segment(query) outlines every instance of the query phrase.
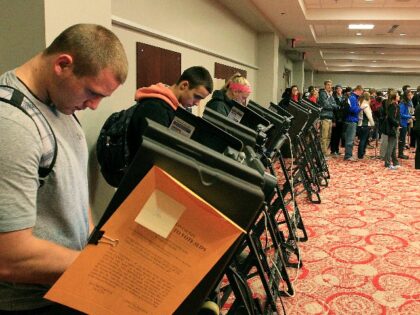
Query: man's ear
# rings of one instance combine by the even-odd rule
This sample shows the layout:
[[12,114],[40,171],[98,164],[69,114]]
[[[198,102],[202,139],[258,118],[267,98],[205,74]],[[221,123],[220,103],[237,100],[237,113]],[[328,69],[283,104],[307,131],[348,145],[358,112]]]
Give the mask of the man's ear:
[[73,69],[73,58],[71,55],[67,54],[61,54],[57,56],[54,61],[54,70],[57,75],[61,74]]
[[180,90],[183,91],[188,90],[189,88],[189,82],[186,80],[181,81],[178,85]]

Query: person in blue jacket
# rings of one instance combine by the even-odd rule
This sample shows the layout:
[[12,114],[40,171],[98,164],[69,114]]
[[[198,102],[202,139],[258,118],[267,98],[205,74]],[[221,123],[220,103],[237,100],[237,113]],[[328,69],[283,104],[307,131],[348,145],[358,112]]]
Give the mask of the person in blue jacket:
[[401,101],[399,105],[400,111],[400,129],[398,145],[398,158],[405,159],[410,158],[406,155],[404,155],[404,150],[406,142],[406,138],[408,126],[412,118],[411,114],[409,112],[409,108],[412,104],[413,93],[409,89],[405,90]]
[[345,151],[344,160],[352,161],[356,161],[357,159],[353,157],[353,150],[354,140],[356,133],[357,126],[359,118],[359,112],[361,111],[358,100],[360,95],[364,92],[362,85],[357,85],[355,89],[352,92],[349,98],[349,105],[347,111],[345,115],[344,123],[345,133]]

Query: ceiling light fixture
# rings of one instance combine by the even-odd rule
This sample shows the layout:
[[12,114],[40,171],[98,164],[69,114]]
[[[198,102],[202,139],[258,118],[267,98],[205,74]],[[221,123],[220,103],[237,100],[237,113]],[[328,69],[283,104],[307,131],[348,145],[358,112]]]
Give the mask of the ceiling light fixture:
[[406,36],[408,34],[404,33],[400,33],[400,36]]
[[356,52],[352,51],[351,50],[350,54],[354,54]]
[[355,30],[370,30],[374,28],[376,26],[372,24],[349,24],[348,27],[348,29]]
[[355,34],[358,36],[361,36],[363,34],[359,32]]
[[374,60],[372,62],[376,63],[378,61]]

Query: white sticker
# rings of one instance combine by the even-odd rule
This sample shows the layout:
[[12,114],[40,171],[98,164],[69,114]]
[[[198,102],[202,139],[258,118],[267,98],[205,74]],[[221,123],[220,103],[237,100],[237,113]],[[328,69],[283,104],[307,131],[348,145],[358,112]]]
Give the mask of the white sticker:
[[192,135],[195,129],[195,127],[176,116],[175,117],[169,127],[169,129],[170,129],[186,137],[190,138]]
[[186,208],[185,206],[163,192],[156,189],[152,193],[135,219],[135,222],[143,226],[161,236],[167,238],[170,233]]
[[228,116],[228,118],[236,122],[240,122],[243,116],[244,116],[244,112],[240,110],[240,109],[236,107],[232,107],[232,108]]

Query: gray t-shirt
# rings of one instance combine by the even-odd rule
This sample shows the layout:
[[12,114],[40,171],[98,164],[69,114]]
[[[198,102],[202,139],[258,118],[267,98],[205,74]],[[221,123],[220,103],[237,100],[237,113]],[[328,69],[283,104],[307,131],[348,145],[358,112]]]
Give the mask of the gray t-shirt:
[[[39,238],[44,239],[75,250],[80,250],[86,245],[89,232],[88,217],[89,200],[88,193],[87,165],[88,155],[86,140],[82,129],[73,116],[63,114],[44,104],[34,97],[30,91],[19,81],[12,70],[0,76],[0,84],[15,87],[31,99],[47,119],[53,130],[57,141],[57,158],[53,169],[46,180],[44,186],[38,189],[38,167],[43,152],[40,137],[36,126],[32,119],[14,106],[4,103],[0,104],[0,232],[14,231],[32,227],[35,235]],[[0,282],[0,310],[19,310],[37,308],[50,303],[42,298],[48,288],[41,285],[32,285],[16,284]]]

